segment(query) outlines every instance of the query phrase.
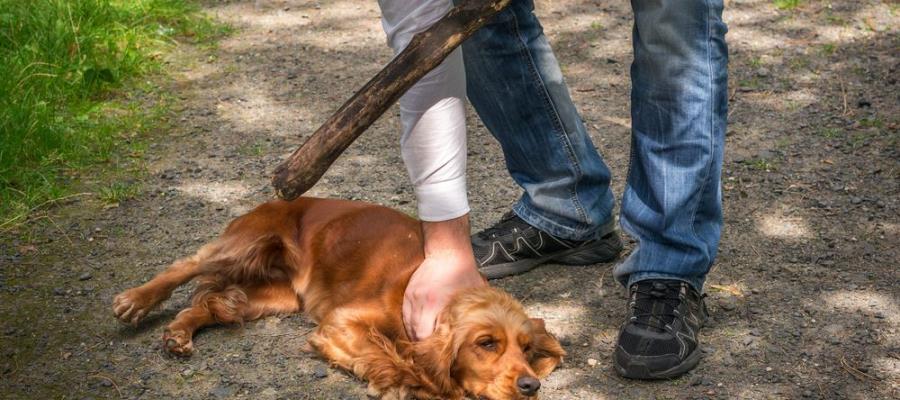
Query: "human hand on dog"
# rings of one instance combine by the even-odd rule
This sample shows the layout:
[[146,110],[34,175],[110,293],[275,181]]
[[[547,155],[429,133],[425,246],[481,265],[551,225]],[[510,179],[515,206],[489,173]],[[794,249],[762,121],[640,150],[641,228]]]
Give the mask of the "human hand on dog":
[[452,220],[437,222],[422,222],[424,241],[425,259],[412,276],[405,291],[402,312],[405,329],[412,340],[421,340],[430,336],[433,332],[438,315],[453,295],[459,290],[473,287],[486,286],[487,282],[477,269],[470,241],[468,214]]

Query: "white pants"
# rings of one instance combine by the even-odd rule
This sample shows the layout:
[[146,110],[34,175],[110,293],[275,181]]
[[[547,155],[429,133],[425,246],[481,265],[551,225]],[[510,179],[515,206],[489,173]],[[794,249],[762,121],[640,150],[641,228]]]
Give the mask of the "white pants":
[[[446,60],[417,83],[400,99],[402,133],[401,140],[401,153],[416,194],[418,207],[418,217],[425,221],[443,221],[461,216],[469,212],[466,189],[466,132],[465,109],[466,83],[461,48],[457,48]],[[452,6],[451,0],[379,0],[382,16],[382,24],[387,37],[388,44],[396,54],[403,50],[415,34],[426,29],[443,16]]]

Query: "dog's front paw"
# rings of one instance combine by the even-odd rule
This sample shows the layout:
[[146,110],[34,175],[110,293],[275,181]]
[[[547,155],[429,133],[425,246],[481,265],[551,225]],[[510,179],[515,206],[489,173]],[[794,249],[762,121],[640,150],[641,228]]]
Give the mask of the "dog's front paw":
[[406,400],[412,398],[406,389],[402,387],[396,387],[380,388],[371,382],[370,382],[367,388],[367,396],[370,398],[376,398],[382,400]]
[[121,322],[134,325],[147,315],[152,308],[158,303],[152,297],[146,294],[139,288],[132,288],[121,293],[114,298],[112,307],[115,317]]
[[191,335],[184,331],[180,330],[171,330],[167,328],[164,333],[163,338],[163,345],[166,351],[174,355],[183,357],[187,357],[191,355],[193,351],[192,340]]

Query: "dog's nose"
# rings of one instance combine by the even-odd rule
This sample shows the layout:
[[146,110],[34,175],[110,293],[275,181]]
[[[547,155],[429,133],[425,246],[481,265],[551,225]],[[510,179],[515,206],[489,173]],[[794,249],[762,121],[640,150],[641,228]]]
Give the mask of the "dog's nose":
[[539,389],[541,385],[540,381],[534,377],[528,376],[520,376],[517,380],[517,385],[519,392],[523,395],[527,396],[531,396],[535,394]]

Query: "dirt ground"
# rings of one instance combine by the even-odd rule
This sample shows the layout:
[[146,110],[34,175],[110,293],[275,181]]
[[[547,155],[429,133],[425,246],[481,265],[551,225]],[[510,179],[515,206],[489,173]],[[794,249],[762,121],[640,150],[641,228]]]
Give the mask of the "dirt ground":
[[[577,267],[546,266],[524,275],[493,282],[518,297],[559,336],[571,356],[543,384],[544,399],[706,399],[900,399],[900,90],[900,8],[892,1],[801,2],[799,10],[780,11],[768,0],[725,1],[731,54],[729,126],[724,171],[725,229],[718,260],[706,285],[712,318],[701,339],[705,357],[698,368],[680,379],[658,382],[630,381],[615,375],[609,357],[625,310],[624,291],[610,279],[612,264]],[[110,301],[117,292],[145,281],[172,261],[217,235],[229,220],[272,196],[269,180],[271,169],[389,59],[375,1],[258,0],[207,3],[208,12],[238,29],[210,53],[186,48],[171,64],[179,79],[174,89],[182,102],[174,131],[159,135],[146,153],[150,173],[139,196],[110,208],[89,197],[76,197],[38,221],[0,236],[0,397],[28,399],[143,398],[364,399],[365,384],[299,350],[312,323],[300,315],[272,317],[237,328],[206,329],[195,338],[196,353],[188,360],[163,355],[159,339],[164,325],[186,304],[190,288],[183,288],[138,328],[120,325],[111,316]],[[593,139],[614,172],[614,190],[621,195],[629,151],[629,79],[631,16],[627,1],[538,0],[537,8]],[[399,124],[395,106],[344,154],[309,195],[373,201],[414,214],[414,200],[398,150]],[[487,227],[503,214],[519,194],[504,169],[499,147],[470,112],[469,179],[474,230]]]

